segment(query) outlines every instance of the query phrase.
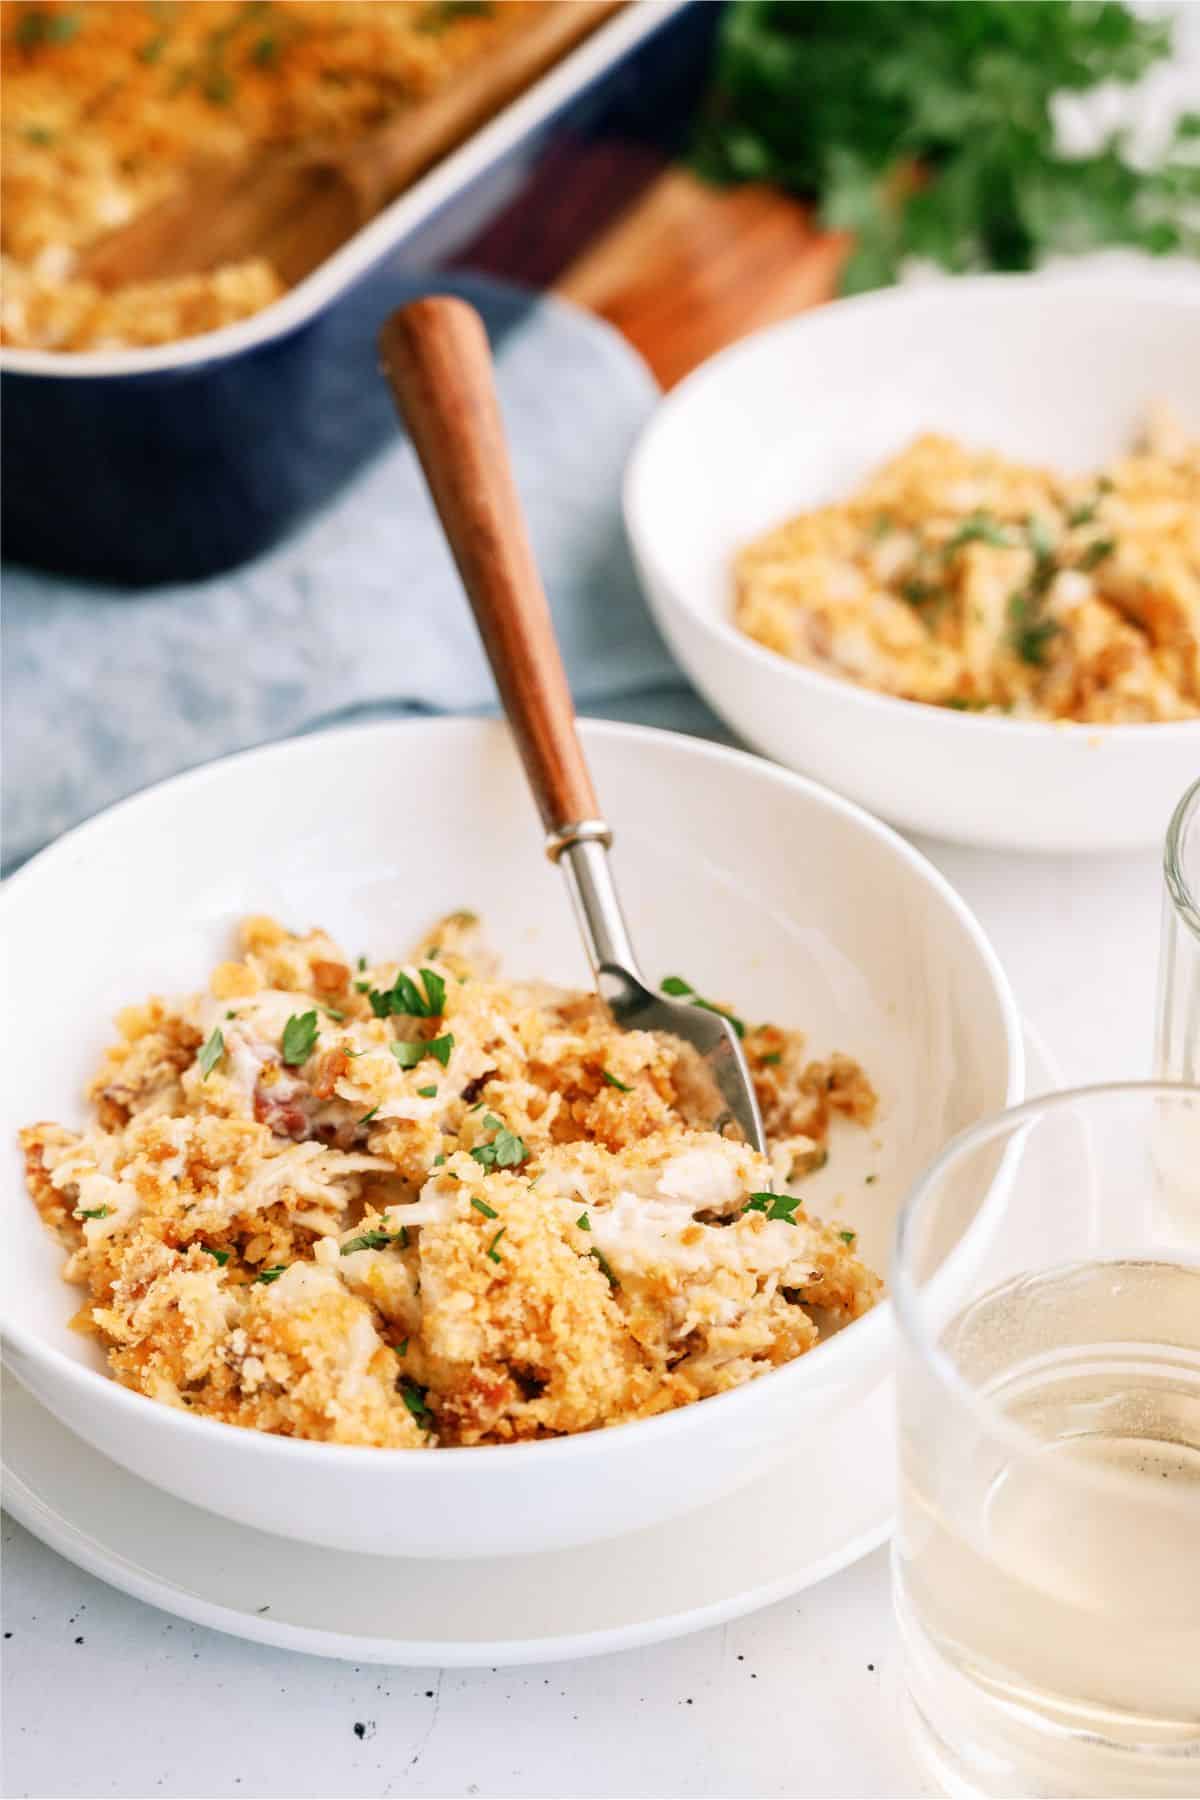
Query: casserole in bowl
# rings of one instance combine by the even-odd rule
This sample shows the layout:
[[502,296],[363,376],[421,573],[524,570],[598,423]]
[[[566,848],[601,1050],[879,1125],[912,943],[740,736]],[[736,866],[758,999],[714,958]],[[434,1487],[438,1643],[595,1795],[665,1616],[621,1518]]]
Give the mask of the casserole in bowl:
[[[734,1489],[871,1390],[887,1369],[890,1309],[886,1301],[786,1366],[673,1412],[558,1440],[411,1451],[311,1442],[244,1429],[156,1403],[113,1382],[93,1342],[68,1329],[79,1298],[61,1279],[62,1252],[42,1227],[21,1182],[14,1133],[31,1119],[80,1118],[76,1098],[107,1034],[100,1022],[132,993],[198,987],[249,900],[299,923],[318,921],[372,954],[475,898],[511,969],[584,985],[580,953],[503,727],[487,721],[421,721],[330,733],[233,758],[147,791],[71,834],[12,879],[4,903],[13,1014],[29,1021],[6,1105],[11,1177],[6,1187],[5,1359],[55,1415],[106,1454],[173,1494],[259,1528],[337,1547],[409,1555],[493,1554],[583,1543],[670,1517]],[[585,722],[588,755],[615,826],[623,892],[649,970],[686,970],[702,992],[738,995],[750,1016],[803,1024],[817,1056],[848,1046],[870,1071],[881,1105],[872,1130],[848,1132],[803,1188],[816,1216],[854,1223],[864,1263],[881,1270],[906,1185],[949,1134],[1022,1092],[1021,1035],[1009,988],[979,927],[939,874],[883,826],[801,779],[740,754],[665,733]],[[45,958],[69,944],[73,977],[71,1020],[44,1004]]]
[[[626,477],[625,518],[643,585],[668,643],[714,709],[759,750],[822,780],[903,827],[969,843],[1051,851],[1119,849],[1159,842],[1173,806],[1200,764],[1200,718],[1114,724],[1014,716],[896,697],[772,650],[737,626],[735,570],[752,543],[797,514],[847,503],[869,474],[926,432],[979,451],[1081,477],[1124,454],[1155,403],[1168,402],[1188,436],[1200,435],[1200,284],[1002,276],[968,278],[848,300],[765,331],[719,355],[674,390],[643,433]],[[1004,607],[1024,606],[1031,550],[965,544],[965,557],[1016,559],[1010,586],[997,596]],[[1200,599],[1194,579],[1178,647],[1200,667]],[[1007,522],[967,511],[956,536],[1013,535]],[[1111,542],[1080,520],[1078,562],[1091,563]],[[959,596],[921,583],[908,588],[914,622],[926,599],[958,605]],[[1033,611],[1022,615],[1029,634],[1046,629]],[[959,453],[953,444],[937,453],[953,466]],[[880,587],[877,604],[896,605]]]

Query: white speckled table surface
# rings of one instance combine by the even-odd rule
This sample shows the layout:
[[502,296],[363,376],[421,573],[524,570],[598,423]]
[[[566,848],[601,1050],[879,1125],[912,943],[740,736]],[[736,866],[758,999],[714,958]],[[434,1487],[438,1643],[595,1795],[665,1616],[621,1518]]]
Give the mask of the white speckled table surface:
[[[14,1796],[555,1796],[870,1796],[891,1800],[925,1791],[909,1765],[896,1717],[897,1658],[888,1596],[886,1552],[880,1550],[822,1585],[746,1619],[681,1641],[569,1665],[448,1672],[340,1664],[248,1644],[170,1618],[82,1574],[6,1519],[3,1537],[4,1793]],[[1148,1073],[1158,932],[1159,870],[1156,856],[1028,859],[922,844],[978,913],[1008,968],[1020,1005],[1071,1083]]]

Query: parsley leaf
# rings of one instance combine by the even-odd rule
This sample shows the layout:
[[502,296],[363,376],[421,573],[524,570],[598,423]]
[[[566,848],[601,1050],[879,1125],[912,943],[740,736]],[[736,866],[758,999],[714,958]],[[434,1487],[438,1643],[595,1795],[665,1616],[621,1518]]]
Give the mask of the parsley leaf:
[[470,1151],[471,1156],[486,1169],[518,1167],[527,1160],[531,1154],[525,1142],[493,1115],[487,1113],[483,1121],[485,1128],[492,1129],[496,1134],[491,1142],[477,1146]]
[[319,1032],[316,1010],[311,1010],[301,1015],[292,1015],[286,1022],[282,1036],[282,1059],[285,1065],[295,1067],[302,1065],[313,1052]]
[[602,1252],[597,1247],[593,1246],[588,1253],[596,1262],[608,1281],[611,1289],[618,1286],[618,1280],[613,1270]]
[[225,1052],[224,1036],[219,1027],[214,1028],[200,1052],[198,1060],[202,1078],[206,1080]]
[[285,1271],[288,1265],[275,1265],[264,1269],[254,1278],[255,1284],[269,1285],[275,1282]]
[[838,1234],[841,1241],[849,1247],[853,1246],[856,1240],[857,1233],[852,1230],[841,1230]]
[[218,1249],[203,1243],[199,1247],[215,1259],[220,1266],[224,1267],[229,1262],[230,1251]]
[[1017,594],[1010,599],[1009,608],[1011,642],[1016,653],[1023,661],[1032,666],[1045,666],[1048,645],[1061,629],[1056,621],[1039,615],[1035,604],[1027,595]]
[[629,1093],[633,1091],[632,1086],[623,1082],[605,1068],[601,1072],[604,1082],[614,1088],[624,1093]]
[[103,1205],[94,1209],[80,1209],[76,1216],[86,1220],[101,1219],[110,1216],[112,1209],[107,1205]]
[[433,1084],[420,1087],[416,1090],[419,1097],[436,1097],[438,1090],[436,1084]]
[[342,1256],[366,1249],[379,1249],[389,1246],[393,1240],[392,1234],[378,1229],[371,1229],[348,1241],[339,1248]]
[[585,1210],[576,1221],[577,1228],[586,1232],[591,1232],[589,1213]]
[[398,971],[391,990],[368,989],[368,997],[375,1016],[384,1017],[395,1015],[433,1018],[443,1014],[445,1002],[445,980],[433,970],[424,967],[420,969],[421,987],[402,969]]
[[768,1220],[780,1221],[795,1226],[796,1222],[794,1215],[796,1208],[803,1203],[798,1198],[786,1195],[778,1195],[768,1192],[756,1192],[749,1196],[743,1211],[748,1212],[754,1211],[763,1213]]
[[855,7],[750,0],[723,9],[711,91],[701,113],[693,151],[700,173],[719,182],[775,182],[817,205],[823,227],[851,231],[855,246],[841,273],[844,292],[892,282],[908,257],[930,259],[953,271],[985,268],[1028,269],[1052,252],[1075,253],[1113,243],[1194,254],[1200,238],[1196,209],[1195,114],[1182,116],[1153,162],[1140,161],[1124,136],[1115,133],[1083,155],[1065,149],[1057,136],[1054,100],[1062,92],[1083,93],[1105,82],[1130,83],[1171,54],[1172,21],[1123,4],[1075,0],[956,0],[859,0]]
[[425,1399],[429,1390],[406,1376],[401,1382],[400,1389],[401,1395],[408,1409],[418,1423],[423,1425],[432,1416]]
[[717,1005],[699,995],[693,987],[680,976],[668,976],[661,981],[660,988],[662,992],[672,997],[689,999],[692,1004],[725,1018],[732,1026],[739,1038],[744,1037],[746,1028],[744,1022],[727,1009]]
[[1089,572],[1114,553],[1116,547],[1115,540],[1102,538],[1089,543],[1080,556],[1078,566],[1082,571]]
[[996,547],[1009,547],[1012,541],[1008,532],[986,511],[976,511],[963,521],[945,544],[944,553],[949,556],[970,542],[977,541]]
[[393,1346],[396,1353],[401,1356],[406,1355],[409,1344],[409,1339],[407,1336],[397,1345]]

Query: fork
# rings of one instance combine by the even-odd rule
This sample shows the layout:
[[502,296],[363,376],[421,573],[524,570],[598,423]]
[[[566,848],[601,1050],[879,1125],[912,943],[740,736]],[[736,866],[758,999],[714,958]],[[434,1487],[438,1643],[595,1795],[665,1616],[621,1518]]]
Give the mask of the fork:
[[546,834],[546,852],[563,872],[600,995],[620,1028],[664,1032],[691,1045],[702,1056],[724,1107],[712,1124],[717,1131],[736,1129],[749,1145],[765,1154],[766,1144],[755,1092],[736,1029],[727,1016],[696,1004],[668,998],[650,988],[641,972],[618,896],[608,854],[614,837],[600,810],[578,735],[574,709],[543,585],[535,563],[508,455],[485,328],[476,310],[458,298],[432,295],[393,312],[379,337],[384,371],[419,460],[470,603]]

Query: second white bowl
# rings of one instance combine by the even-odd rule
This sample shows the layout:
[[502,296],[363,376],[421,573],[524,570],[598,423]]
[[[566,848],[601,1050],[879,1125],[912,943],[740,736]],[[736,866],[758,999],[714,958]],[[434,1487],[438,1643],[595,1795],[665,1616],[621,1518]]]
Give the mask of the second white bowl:
[[1190,429],[1200,434],[1200,282],[1179,288],[1156,281],[979,277],[841,302],[755,335],[711,360],[679,386],[658,409],[635,450],[624,489],[626,522],[643,585],[669,645],[714,709],[754,747],[819,779],[901,826],[968,843],[1045,851],[1105,850],[1160,844],[1174,803],[1200,770],[1200,722],[1098,727],[970,715],[892,698],[798,665],[751,640],[732,624],[732,558],[745,543],[792,513],[845,495],[876,463],[928,428],[1035,462],[1071,469],[1093,468],[1128,446],[1151,404],[1167,400]]

